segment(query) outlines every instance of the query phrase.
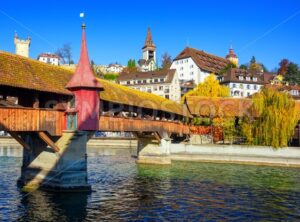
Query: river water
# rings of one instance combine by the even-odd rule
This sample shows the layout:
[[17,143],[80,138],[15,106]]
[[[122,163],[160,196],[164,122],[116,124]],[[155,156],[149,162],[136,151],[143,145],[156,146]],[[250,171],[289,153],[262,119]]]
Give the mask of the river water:
[[10,157],[4,156],[0,157],[0,221],[122,221],[300,221],[300,169],[287,168],[263,167],[223,164],[177,162],[169,166],[155,166],[137,165],[128,150],[90,149],[88,160],[89,183],[93,186],[93,192],[89,194],[60,194],[38,191],[28,194],[23,193],[16,187],[16,181],[20,174],[21,157]]

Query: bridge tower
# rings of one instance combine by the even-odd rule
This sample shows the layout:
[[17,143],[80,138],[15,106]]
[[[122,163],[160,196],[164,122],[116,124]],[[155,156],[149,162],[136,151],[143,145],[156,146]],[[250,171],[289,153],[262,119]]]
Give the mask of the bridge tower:
[[[75,129],[83,131],[97,131],[99,128],[99,121],[100,103],[99,92],[103,90],[103,86],[97,81],[91,67],[89,60],[86,39],[85,31],[86,27],[84,23],[82,26],[82,42],[80,58],[77,68],[75,73],[69,82],[66,86],[66,88],[73,92],[75,96],[75,107],[70,107],[72,113],[72,108],[74,108],[77,116],[77,123]],[[66,120],[70,122],[70,119]]]
[[100,101],[99,92],[103,90],[102,85],[97,80],[91,68],[88,55],[85,31],[86,27],[83,23],[82,28],[82,41],[80,59],[75,73],[65,87],[74,93],[74,97],[69,102],[69,106],[65,113],[66,119],[65,130],[60,138],[52,136],[45,132],[24,133],[21,138],[29,149],[24,149],[23,158],[23,163],[21,176],[18,182],[23,187],[23,191],[28,192],[39,188],[53,191],[64,192],[87,192],[91,191],[91,187],[88,183],[87,178],[87,143],[92,134],[99,129],[100,105]]

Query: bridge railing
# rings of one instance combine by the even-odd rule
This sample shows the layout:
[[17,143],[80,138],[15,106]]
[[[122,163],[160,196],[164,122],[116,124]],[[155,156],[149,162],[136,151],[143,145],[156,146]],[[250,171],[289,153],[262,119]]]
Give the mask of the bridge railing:
[[171,133],[182,134],[189,134],[190,132],[190,126],[182,123],[183,122],[175,122],[158,120],[144,119],[132,118],[128,118],[112,116],[100,116],[99,125],[100,129],[98,130],[102,131],[115,132],[119,131],[124,132],[163,132],[163,131]]
[[[65,128],[65,113],[62,111],[47,109],[41,109],[14,107],[0,107],[0,130],[3,130],[15,132],[32,132],[45,131],[54,136],[62,135],[62,132]],[[105,116],[100,116],[99,125],[99,131],[114,132],[167,132],[181,135],[186,134],[190,134],[190,126],[178,121],[169,121],[146,119]]]
[[0,107],[0,129],[2,130],[22,132],[46,131],[53,135],[61,135],[64,127],[64,112],[55,110],[45,109],[23,108],[17,107]]

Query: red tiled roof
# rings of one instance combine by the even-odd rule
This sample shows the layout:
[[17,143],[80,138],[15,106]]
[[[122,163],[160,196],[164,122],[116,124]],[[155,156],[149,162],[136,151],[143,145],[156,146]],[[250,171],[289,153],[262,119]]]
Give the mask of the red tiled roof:
[[174,59],[174,61],[179,60],[186,58],[192,58],[193,60],[200,69],[216,74],[217,74],[229,64],[229,62],[227,59],[216,56],[196,49],[187,47]]
[[42,53],[38,56],[38,60],[40,57],[51,58],[55,58],[60,59],[60,57],[59,56],[55,54],[46,53]]

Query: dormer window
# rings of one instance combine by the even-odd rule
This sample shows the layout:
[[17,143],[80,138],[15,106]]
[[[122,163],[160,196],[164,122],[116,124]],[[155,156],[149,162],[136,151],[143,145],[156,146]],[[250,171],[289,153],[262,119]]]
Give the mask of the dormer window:
[[253,77],[253,81],[257,82],[255,81],[257,81],[257,77]]
[[244,80],[244,77],[243,76],[239,76],[239,80]]
[[251,79],[251,78],[247,76],[246,79],[248,81],[252,80]]

